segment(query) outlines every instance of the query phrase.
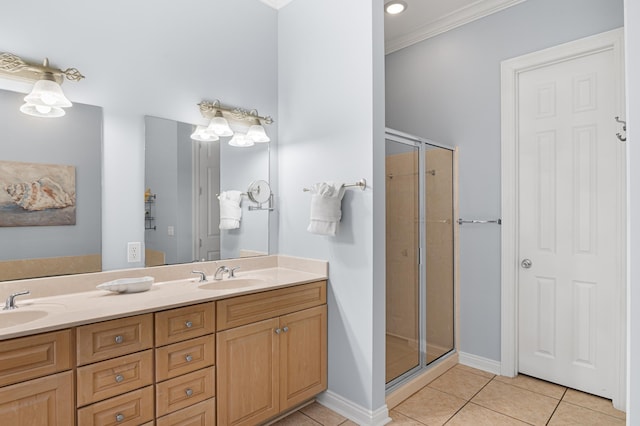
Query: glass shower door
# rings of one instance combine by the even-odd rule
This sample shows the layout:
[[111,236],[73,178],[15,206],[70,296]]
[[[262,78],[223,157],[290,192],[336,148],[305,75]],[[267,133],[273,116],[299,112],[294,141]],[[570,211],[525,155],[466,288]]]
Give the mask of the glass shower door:
[[402,142],[386,139],[386,325],[386,382],[388,383],[421,366],[421,354],[420,278],[419,252],[420,244],[420,187],[419,178],[420,148],[417,144]]

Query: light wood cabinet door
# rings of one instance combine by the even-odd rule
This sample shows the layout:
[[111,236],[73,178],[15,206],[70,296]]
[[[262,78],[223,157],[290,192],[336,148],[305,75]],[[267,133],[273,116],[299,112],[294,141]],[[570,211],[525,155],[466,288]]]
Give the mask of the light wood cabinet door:
[[62,373],[9,386],[0,389],[0,423],[4,425],[55,426],[65,426],[74,425],[74,393],[72,371]]
[[71,330],[60,331],[13,339],[0,343],[0,386],[12,384],[70,369],[72,364],[71,357]]
[[146,351],[124,356],[78,368],[77,373],[77,403],[79,407],[152,384],[153,380],[153,350]]
[[118,319],[77,327],[77,362],[79,366],[151,348],[153,344],[153,314],[136,316]]
[[155,313],[155,330],[156,346],[161,346],[186,340],[215,332],[215,302],[206,303],[188,306]]
[[217,333],[216,363],[218,372],[218,411],[217,424],[221,426],[234,425],[255,425],[278,414],[279,376],[278,346],[279,336],[276,332],[279,324],[278,318],[274,318]]
[[162,416],[215,396],[215,367],[209,367],[204,369],[165,381],[156,385],[156,408],[157,416]]
[[181,342],[166,346],[156,349],[156,381],[159,382],[204,368],[214,365],[215,361],[215,335],[211,334],[202,337]]
[[157,419],[156,426],[216,426],[215,411],[215,398],[212,398],[193,405]]
[[280,327],[282,331],[280,335],[280,411],[284,411],[313,397],[327,388],[327,307],[324,305],[280,317]]
[[78,426],[135,426],[140,425],[146,422],[153,422],[154,417],[153,392],[153,385],[137,390],[97,403],[85,407],[78,410]]

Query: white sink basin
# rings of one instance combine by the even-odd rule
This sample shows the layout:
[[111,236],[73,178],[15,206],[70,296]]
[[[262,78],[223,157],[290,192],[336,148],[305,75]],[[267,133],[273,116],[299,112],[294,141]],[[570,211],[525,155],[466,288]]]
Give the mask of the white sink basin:
[[5,311],[0,311],[0,328],[5,328],[14,326],[30,322],[44,317],[50,314],[46,311],[38,310],[21,310],[19,308],[15,310]]
[[199,285],[198,288],[202,289],[213,290],[221,290],[236,289],[260,285],[262,285],[266,282],[264,280],[253,278],[232,278],[227,280],[214,281]]

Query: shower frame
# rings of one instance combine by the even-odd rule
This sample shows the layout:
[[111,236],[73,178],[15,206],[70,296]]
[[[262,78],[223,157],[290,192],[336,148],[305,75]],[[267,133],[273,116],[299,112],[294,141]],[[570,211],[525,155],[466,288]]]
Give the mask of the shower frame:
[[[458,149],[454,147],[393,129],[385,128],[385,145],[388,140],[412,147],[418,148],[419,157],[418,162],[419,182],[418,186],[419,190],[419,289],[418,293],[419,301],[419,365],[409,370],[386,384],[387,404],[390,409],[397,404],[393,401],[402,400],[405,393],[413,393],[450,367],[458,363],[459,333],[459,293],[458,289],[459,275],[459,250],[458,199]],[[423,177],[426,172],[425,154],[429,145],[435,147],[452,151],[452,195],[453,263],[453,347],[450,351],[431,362],[427,364],[427,354],[426,269],[427,260],[426,239],[426,190]]]

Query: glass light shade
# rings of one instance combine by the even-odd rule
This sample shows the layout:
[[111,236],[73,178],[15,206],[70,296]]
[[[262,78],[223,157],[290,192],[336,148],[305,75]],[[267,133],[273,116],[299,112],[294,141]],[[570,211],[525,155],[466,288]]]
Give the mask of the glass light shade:
[[62,108],[71,107],[72,103],[66,98],[59,84],[54,81],[46,79],[41,79],[35,83],[32,90],[24,99],[27,104],[38,105],[46,107],[51,107]]
[[64,109],[57,107],[44,106],[25,103],[20,107],[20,111],[28,115],[45,118],[56,118],[61,117],[65,115]]
[[393,15],[395,15],[401,13],[405,11],[407,7],[407,4],[403,1],[392,1],[385,4],[385,10],[388,14]]
[[248,138],[257,143],[263,143],[270,142],[270,139],[267,135],[262,125],[256,124],[251,126],[250,125],[247,135]]
[[231,146],[238,147],[249,147],[254,145],[254,141],[251,139],[247,137],[247,135],[239,133],[234,134],[234,135],[229,142],[230,147]]
[[208,142],[220,140],[218,136],[212,133],[207,131],[207,127],[203,126],[197,126],[195,130],[191,135],[191,139],[204,142]]
[[224,117],[214,117],[207,128],[207,132],[209,132],[215,135],[223,137],[231,136],[234,134],[227,121]]

